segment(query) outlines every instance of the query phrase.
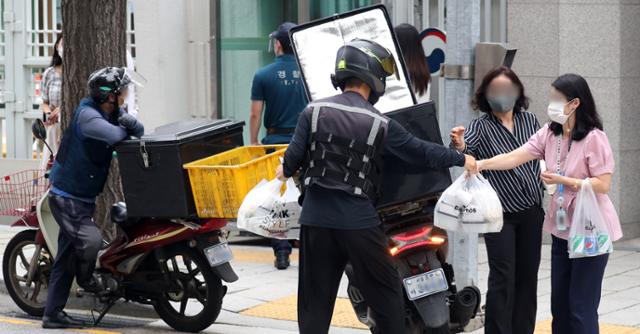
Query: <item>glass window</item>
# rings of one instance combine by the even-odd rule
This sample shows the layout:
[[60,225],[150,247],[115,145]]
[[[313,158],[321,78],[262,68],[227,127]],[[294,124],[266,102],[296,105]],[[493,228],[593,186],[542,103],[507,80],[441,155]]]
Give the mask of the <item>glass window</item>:
[[219,34],[218,45],[220,58],[217,86],[220,98],[218,116],[224,118],[228,118],[245,121],[245,143],[248,143],[250,104],[250,93],[253,76],[257,70],[273,61],[274,57],[273,51],[269,49],[269,34],[276,29],[279,24],[285,21],[298,22],[298,6],[303,2],[308,5],[310,19],[316,19],[380,2],[375,0],[236,0],[234,1],[219,1],[219,11],[217,16],[219,20]]
[[310,16],[312,20],[330,16],[336,13],[341,13],[345,12],[362,7],[368,6],[373,4],[379,2],[374,0],[311,0],[310,12]]
[[221,117],[246,121],[245,132],[245,143],[248,143],[251,83],[255,72],[272,61],[274,57],[273,51],[269,51],[269,40],[268,35],[278,27],[284,21],[297,21],[297,1],[289,0],[235,0],[235,1],[220,1],[220,62],[219,87],[221,95]]

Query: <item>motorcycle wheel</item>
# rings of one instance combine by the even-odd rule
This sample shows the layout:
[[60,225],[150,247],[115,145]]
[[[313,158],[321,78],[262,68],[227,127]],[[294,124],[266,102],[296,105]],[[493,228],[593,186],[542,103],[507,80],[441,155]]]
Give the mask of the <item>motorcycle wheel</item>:
[[[4,282],[9,294],[18,307],[30,315],[40,317],[43,315],[47,296],[47,288],[53,260],[46,246],[39,246],[35,244],[36,230],[25,230],[15,235],[10,241],[6,247],[3,257],[3,274]],[[27,279],[30,262],[35,259],[37,261],[32,281],[27,284]]]
[[206,258],[200,253],[185,247],[179,247],[168,251],[166,261],[161,264],[164,268],[165,275],[179,288],[163,294],[163,298],[156,301],[154,308],[161,318],[170,326],[178,331],[191,332],[200,332],[213,324],[220,313],[225,292],[221,280],[213,272]]

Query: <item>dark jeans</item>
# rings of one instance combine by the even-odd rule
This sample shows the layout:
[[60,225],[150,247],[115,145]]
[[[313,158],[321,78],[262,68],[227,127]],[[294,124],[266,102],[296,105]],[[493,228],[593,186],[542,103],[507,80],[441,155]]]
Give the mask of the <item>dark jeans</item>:
[[275,254],[276,254],[281,251],[288,252],[286,253],[291,254],[292,250],[292,246],[290,240],[271,239],[271,245]]
[[58,251],[51,271],[48,288],[48,293],[44,316],[54,316],[64,309],[69,296],[74,277],[76,277],[79,285],[84,286],[91,280],[95,266],[97,255],[102,243],[101,233],[92,218],[95,208],[95,204],[88,203],[50,194],[48,200],[51,211],[60,228],[58,239]]
[[601,290],[605,268],[609,258],[609,254],[591,257],[569,259],[567,241],[553,236],[551,262],[551,282],[552,286],[551,297],[551,308],[553,317],[552,326],[552,334],[599,334],[598,311],[601,295]]
[[298,317],[300,334],[327,334],[329,329],[339,285],[347,262],[351,263],[360,289],[368,304],[376,314],[377,327],[374,333],[395,334],[405,334],[403,295],[400,278],[387,249],[388,243],[381,227],[356,230],[341,230],[303,225],[301,231],[301,240],[298,297]]
[[489,233],[484,235],[490,267],[486,305],[485,334],[530,334],[534,333],[537,307],[537,296],[538,272],[541,254],[542,225],[544,218],[544,210],[539,206],[535,206],[516,213],[504,213],[504,227],[499,233]]

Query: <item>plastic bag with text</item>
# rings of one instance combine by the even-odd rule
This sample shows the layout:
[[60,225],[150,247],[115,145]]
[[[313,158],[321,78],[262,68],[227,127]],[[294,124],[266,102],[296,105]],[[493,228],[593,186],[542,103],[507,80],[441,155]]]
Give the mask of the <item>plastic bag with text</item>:
[[569,258],[577,258],[595,256],[611,253],[613,249],[612,241],[608,229],[607,225],[600,210],[598,202],[590,181],[585,178],[576,199],[576,204],[571,224],[568,243],[569,247]]
[[491,233],[501,231],[503,224],[503,215],[502,206],[497,194],[486,179],[480,174],[469,176],[464,173],[454,181],[452,185],[447,188],[438,201],[435,208],[434,215],[434,222],[435,226],[451,231],[473,233]]
[[[298,222],[301,210],[298,200],[300,193],[293,180],[289,179],[285,182],[275,179],[268,182],[264,180],[248,193],[241,206],[238,213],[238,228],[269,238],[284,239],[298,239],[300,227]],[[281,191],[283,184],[287,187],[281,196]]]

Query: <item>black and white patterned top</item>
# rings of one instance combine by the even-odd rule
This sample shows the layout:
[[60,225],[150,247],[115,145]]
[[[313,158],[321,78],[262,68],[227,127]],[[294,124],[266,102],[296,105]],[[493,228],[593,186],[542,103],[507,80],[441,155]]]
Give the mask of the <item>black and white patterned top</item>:
[[56,71],[54,67],[48,67],[43,74],[42,91],[42,96],[43,102],[48,103],[52,111],[57,107],[61,107],[62,89],[62,75]]
[[[464,134],[466,145],[464,153],[472,155],[477,159],[488,159],[500,154],[507,153],[519,148],[528,141],[530,137],[536,133],[540,126],[535,114],[524,111],[515,111],[513,115],[513,132],[509,131],[493,114],[487,113],[472,121]],[[540,179],[540,168],[538,160],[533,160],[514,169],[503,171],[486,171],[482,172],[496,191],[501,201],[504,212],[512,213],[522,211],[536,205],[541,205],[543,196],[543,185]]]

